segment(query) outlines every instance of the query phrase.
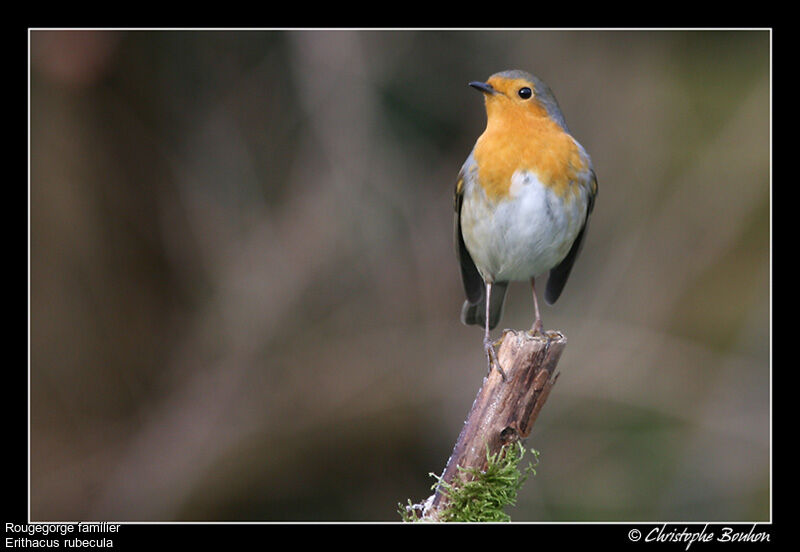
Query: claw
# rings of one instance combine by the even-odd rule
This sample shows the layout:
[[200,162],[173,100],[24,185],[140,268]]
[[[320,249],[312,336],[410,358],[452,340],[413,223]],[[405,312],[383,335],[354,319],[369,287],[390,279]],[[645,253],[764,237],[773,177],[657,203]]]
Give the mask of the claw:
[[484,347],[487,357],[489,366],[487,376],[491,371],[493,366],[497,368],[503,380],[503,381],[507,381],[506,375],[501,366],[498,360],[494,344],[491,340],[484,340]]
[[506,376],[500,365],[494,346],[494,344],[490,338],[490,307],[492,284],[491,282],[485,282],[485,294],[486,302],[485,319],[484,348],[487,355],[489,367],[487,375],[491,373],[492,365],[496,366],[502,377],[503,381],[507,381]]

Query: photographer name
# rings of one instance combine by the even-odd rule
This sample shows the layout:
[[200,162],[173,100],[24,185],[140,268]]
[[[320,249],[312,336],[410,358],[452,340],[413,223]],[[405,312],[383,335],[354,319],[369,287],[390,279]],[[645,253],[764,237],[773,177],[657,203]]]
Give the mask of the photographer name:
[[[731,527],[721,527],[718,532],[710,531],[708,523],[699,531],[693,531],[686,528],[669,528],[665,524],[649,531],[642,540],[646,542],[660,542],[685,543],[687,551],[694,542],[770,542],[770,534],[766,531],[758,531],[756,523],[748,530],[737,530]],[[631,540],[640,540],[631,534]]]

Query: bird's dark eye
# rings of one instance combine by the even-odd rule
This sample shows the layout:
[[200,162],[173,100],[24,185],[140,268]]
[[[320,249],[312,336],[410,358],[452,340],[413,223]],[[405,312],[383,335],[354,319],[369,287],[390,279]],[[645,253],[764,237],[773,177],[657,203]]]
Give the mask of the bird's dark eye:
[[532,92],[531,88],[527,87],[522,87],[518,92],[519,97],[523,99],[527,99],[531,97],[532,96]]

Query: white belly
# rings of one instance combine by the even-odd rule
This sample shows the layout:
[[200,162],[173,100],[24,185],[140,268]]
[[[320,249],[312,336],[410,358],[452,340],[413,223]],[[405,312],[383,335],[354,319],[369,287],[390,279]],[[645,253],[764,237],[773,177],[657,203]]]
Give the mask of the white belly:
[[563,260],[579,232],[586,216],[587,198],[582,186],[574,186],[574,193],[563,199],[542,184],[533,172],[519,171],[514,173],[509,196],[496,202],[489,200],[480,186],[474,181],[466,182],[461,213],[461,228],[466,246],[483,278],[488,281],[505,281],[526,280],[548,271]]

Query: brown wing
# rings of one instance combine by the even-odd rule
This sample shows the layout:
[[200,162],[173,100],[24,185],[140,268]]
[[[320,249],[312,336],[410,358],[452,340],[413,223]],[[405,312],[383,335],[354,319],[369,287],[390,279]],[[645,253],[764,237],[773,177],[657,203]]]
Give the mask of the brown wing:
[[[485,284],[465,244],[461,230],[460,216],[463,199],[463,191],[464,181],[462,172],[459,176],[456,186],[454,206],[455,210],[454,232],[456,252],[458,257],[465,293],[467,298],[462,307],[461,319],[464,324],[486,327],[486,319]],[[491,331],[501,319],[508,282],[495,282],[492,287],[490,302],[489,325]]]
[[467,301],[471,304],[478,303],[482,298],[484,294],[484,283],[466,247],[461,230],[460,217],[463,200],[463,192],[464,182],[463,173],[460,174],[456,185],[454,197],[455,218],[454,223],[455,247],[460,266],[461,274]]
[[596,176],[593,169],[590,170],[589,189],[589,196],[586,217],[583,225],[579,233],[566,257],[555,267],[550,271],[545,292],[545,301],[551,305],[556,302],[563,290],[572,268],[581,249],[588,227],[589,217],[593,209],[595,198],[597,194],[598,188]]

